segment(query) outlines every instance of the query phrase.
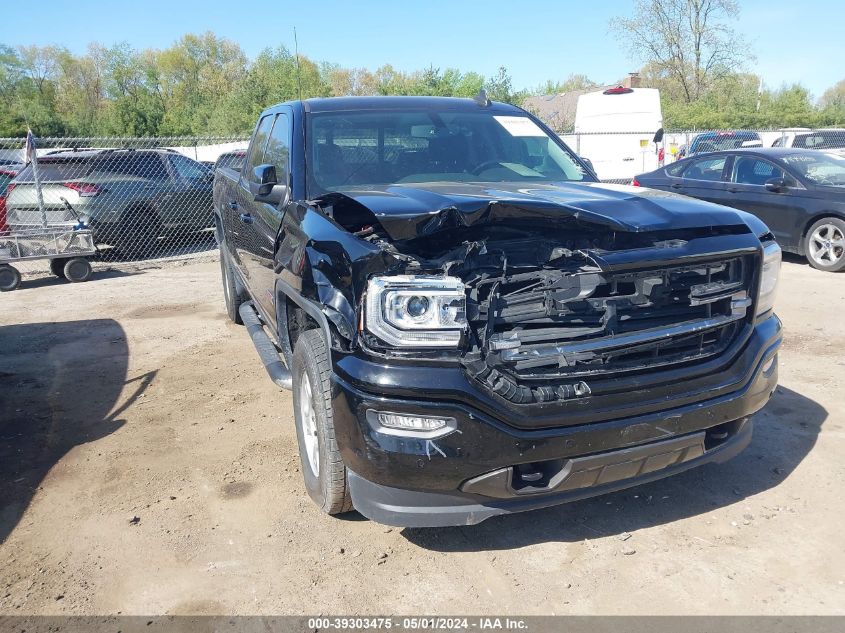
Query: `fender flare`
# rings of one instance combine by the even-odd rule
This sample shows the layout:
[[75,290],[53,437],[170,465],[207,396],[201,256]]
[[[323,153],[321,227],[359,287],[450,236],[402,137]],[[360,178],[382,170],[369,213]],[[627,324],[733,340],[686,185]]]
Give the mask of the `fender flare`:
[[289,299],[299,307],[318,324],[326,341],[327,347],[332,348],[331,343],[333,339],[328,319],[318,305],[302,296],[295,288],[285,281],[277,277],[275,282],[277,339],[287,361],[291,359],[293,351],[289,336],[288,320],[286,299]]

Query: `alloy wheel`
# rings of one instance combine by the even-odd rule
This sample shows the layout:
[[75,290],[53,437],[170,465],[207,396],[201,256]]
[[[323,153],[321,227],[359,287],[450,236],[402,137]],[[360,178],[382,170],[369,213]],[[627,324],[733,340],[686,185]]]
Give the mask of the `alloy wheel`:
[[845,235],[839,227],[831,223],[826,223],[817,227],[813,232],[809,240],[809,253],[813,260],[821,266],[828,267],[836,265],[845,255]]
[[307,372],[303,372],[299,388],[299,400],[303,439],[306,454],[312,473],[315,477],[319,475],[319,447],[317,435],[317,423],[312,398],[312,390],[309,378]]

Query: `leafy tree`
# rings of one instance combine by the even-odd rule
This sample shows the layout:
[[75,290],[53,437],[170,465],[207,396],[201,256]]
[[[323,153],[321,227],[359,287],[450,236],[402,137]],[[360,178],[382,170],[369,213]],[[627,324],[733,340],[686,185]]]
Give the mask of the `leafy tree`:
[[502,65],[498,70],[496,75],[486,80],[484,86],[490,99],[492,100],[506,102],[520,102],[524,95],[514,93],[512,85],[512,80],[506,68]]
[[823,108],[832,108],[845,109],[845,79],[838,82],[833,86],[824,92],[820,100],[820,106]]
[[536,95],[562,94],[567,92],[585,90],[595,87],[597,84],[584,74],[576,74],[572,73],[563,81],[558,81],[548,80],[530,92]]
[[[337,95],[430,95],[472,97],[484,86],[491,99],[520,104],[528,94],[566,92],[594,87],[594,82],[582,74],[571,74],[564,80],[550,80],[532,90],[516,91],[506,67],[489,77],[455,68],[430,67],[406,72],[385,64],[375,70],[315,62],[304,55],[296,56],[283,46],[263,50],[252,62],[237,44],[211,33],[186,35],[164,50],[136,50],[124,43],[107,47],[94,43],[80,56],[56,46],[21,46],[16,49],[0,44],[0,136],[23,136],[29,124],[39,136],[64,135],[147,136],[249,133],[259,113],[273,103],[300,98]],[[616,27],[641,34],[634,48],[648,60],[641,71],[644,86],[660,88],[666,128],[719,128],[845,125],[845,79],[827,90],[818,105],[800,84],[762,91],[759,77],[739,71],[735,54],[742,49],[729,40],[733,0],[637,0],[634,19],[617,21]],[[649,54],[648,42],[661,46],[657,54]],[[646,40],[646,29],[652,35],[663,40]]]
[[635,0],[633,17],[621,17],[611,20],[611,28],[618,34],[620,41],[627,42],[631,53],[652,67],[653,71],[676,83],[685,102],[691,103],[704,95],[715,80],[738,70],[749,56],[742,40],[728,24],[738,16],[738,3],[734,0]]

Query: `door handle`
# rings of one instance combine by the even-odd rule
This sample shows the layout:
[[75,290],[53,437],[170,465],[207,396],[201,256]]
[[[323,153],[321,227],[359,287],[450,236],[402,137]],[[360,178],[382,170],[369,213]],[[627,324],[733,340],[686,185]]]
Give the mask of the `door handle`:
[[683,184],[675,183],[674,182],[671,186],[672,188],[677,189],[681,189],[685,186]]
[[731,187],[727,189],[727,190],[732,193],[737,193],[741,190],[740,189],[735,187]]
[[253,219],[250,213],[243,213],[239,215],[239,217],[240,221],[246,224],[250,224],[253,223]]
[[237,201],[232,200],[228,202],[228,205],[231,210],[237,210],[239,205]]

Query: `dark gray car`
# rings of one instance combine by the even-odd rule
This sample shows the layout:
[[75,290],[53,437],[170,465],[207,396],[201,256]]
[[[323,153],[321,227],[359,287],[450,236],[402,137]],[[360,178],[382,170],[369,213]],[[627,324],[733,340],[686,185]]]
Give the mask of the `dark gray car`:
[[12,232],[38,228],[45,223],[49,226],[72,226],[78,219],[64,205],[65,199],[94,229],[97,242],[113,245],[130,254],[139,254],[149,251],[160,236],[175,232],[198,231],[212,226],[212,171],[205,166],[177,152],[162,150],[90,150],[57,152],[40,158],[38,167],[44,207],[43,218],[39,205],[32,165],[28,165],[18,176],[9,191],[7,201],[8,224]]
[[818,269],[833,272],[845,269],[845,157],[820,151],[803,149],[769,148],[765,149],[722,151],[689,158],[635,178],[634,183],[646,187],[679,193],[746,211],[758,217],[766,223],[783,249],[806,257],[811,265]]

